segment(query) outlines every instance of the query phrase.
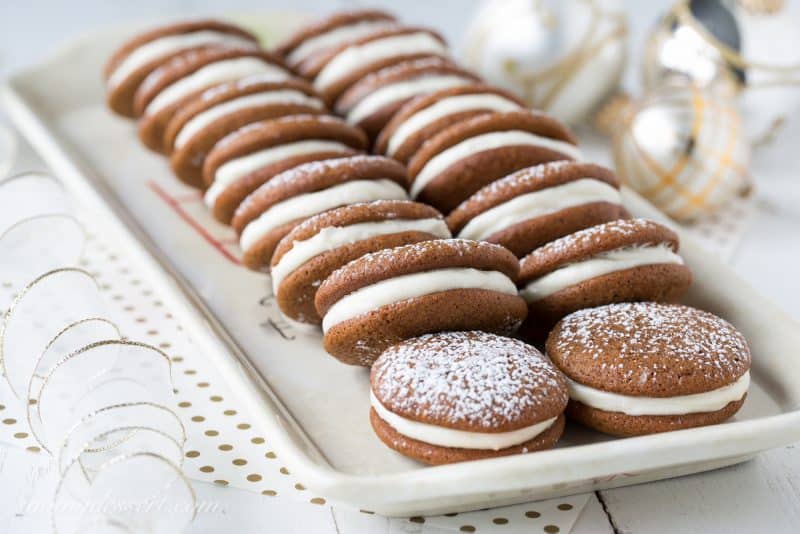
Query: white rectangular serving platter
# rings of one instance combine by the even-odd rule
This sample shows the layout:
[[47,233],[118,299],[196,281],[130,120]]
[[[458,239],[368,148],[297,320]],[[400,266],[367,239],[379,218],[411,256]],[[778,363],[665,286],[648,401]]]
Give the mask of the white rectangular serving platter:
[[[295,328],[282,320],[272,301],[266,277],[236,265],[238,253],[232,231],[214,222],[203,208],[198,194],[175,181],[164,159],[145,150],[137,139],[134,123],[117,118],[105,109],[100,71],[104,60],[129,31],[117,29],[84,37],[41,64],[12,77],[2,91],[2,101],[12,120],[73,192],[103,233],[108,230],[174,312],[239,397],[280,457],[303,483],[333,500],[387,515],[435,514],[498,506],[661,479],[717,468],[746,460],[759,451],[800,441],[800,326],[755,292],[722,263],[683,235],[681,251],[696,280],[686,302],[722,315],[744,332],[753,350],[752,388],[741,413],[725,424],[637,438],[614,439],[571,425],[556,449],[537,453],[429,468],[398,455],[381,444],[368,426],[368,370],[344,365],[323,353],[318,332]],[[633,214],[663,220],[663,216],[638,196],[626,190],[626,204]]]

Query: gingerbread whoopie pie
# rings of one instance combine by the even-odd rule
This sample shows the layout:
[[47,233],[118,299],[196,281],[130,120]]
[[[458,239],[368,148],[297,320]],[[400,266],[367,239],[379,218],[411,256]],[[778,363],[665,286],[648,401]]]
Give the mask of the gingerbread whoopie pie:
[[478,81],[476,76],[441,57],[434,56],[415,60],[409,60],[375,71],[354,84],[337,99],[334,109],[337,114],[345,117],[348,123],[361,127],[370,138],[375,138],[400,107],[414,97],[438,90],[466,85]]
[[336,269],[365,254],[421,241],[450,237],[450,232],[441,215],[433,207],[409,201],[381,200],[367,203],[354,203],[313,216],[292,229],[278,244],[272,257],[270,271],[274,295],[281,311],[289,318],[301,322],[318,324],[322,321],[315,309],[314,300],[318,286]]
[[245,198],[263,184],[282,172],[304,163],[356,154],[366,148],[368,142],[363,132],[334,117],[325,115],[292,115],[275,119],[252,123],[226,136],[215,145],[206,158],[203,167],[203,178],[206,189],[204,199],[215,218],[224,223],[230,223],[236,210]]
[[297,71],[303,76],[313,80],[314,87],[323,97],[327,103],[332,104],[348,88],[372,72],[403,61],[432,56],[447,56],[448,50],[442,37],[431,30],[417,27],[402,26],[375,32],[361,38],[343,43],[336,47],[314,54],[297,67]]
[[691,273],[678,252],[678,236],[665,226],[645,219],[620,219],[591,227],[560,238],[536,249],[520,261],[519,292],[529,305],[528,327],[549,327],[566,315],[580,309],[618,302],[635,301],[675,301],[687,291],[691,283]]
[[276,246],[293,228],[309,217],[328,210],[353,203],[381,200],[407,200],[405,167],[393,160],[378,156],[353,156],[306,163],[285,171],[271,179],[248,196],[235,212],[232,225],[239,235],[244,265],[255,270],[266,270],[269,266]]
[[623,436],[642,435],[720,423],[734,415],[745,401],[750,381],[751,356],[746,340],[730,323],[710,313],[682,305],[643,302],[613,304],[575,312],[559,322],[546,341],[547,355],[566,376],[571,398],[566,415],[582,424],[608,434]]
[[206,156],[216,143],[227,135],[250,123],[289,115],[326,113],[326,108],[308,83],[298,79],[275,81],[269,76],[257,75],[222,84],[206,90],[177,111],[167,125],[164,137],[164,149],[171,154],[170,163],[173,171],[183,182],[196,187],[203,187],[202,168]]
[[350,262],[332,273],[320,286],[315,298],[316,311],[322,318],[324,350],[345,363],[368,366],[389,346],[409,338],[436,332],[462,330],[480,330],[508,335],[517,329],[527,314],[525,302],[518,296],[514,284],[518,271],[518,262],[512,253],[502,247],[487,243],[454,239],[443,239],[422,242],[368,254]]
[[139,137],[144,144],[153,151],[165,153],[164,136],[167,124],[174,114],[188,102],[207,89],[219,84],[236,80],[258,74],[272,77],[273,81],[281,81],[290,78],[291,74],[278,57],[263,50],[248,48],[215,47],[206,49],[193,50],[177,56],[163,64],[149,74],[138,88],[134,96],[134,112],[140,118],[139,127]]
[[521,110],[508,112],[496,112],[479,115],[452,125],[441,131],[425,143],[408,163],[409,174],[412,181],[411,197],[433,205],[446,214],[482,187],[519,169],[550,161],[582,159],[576,139],[565,125],[551,116],[535,111]]
[[564,431],[564,410],[569,400],[564,376],[537,349],[518,340],[478,331],[433,333],[401,342],[386,349],[372,367],[370,385],[370,421],[377,436],[388,446],[404,455],[428,464],[436,465],[532,452],[553,447]]
[[131,118],[137,117],[134,108],[134,96],[139,87],[148,75],[164,63],[178,55],[191,50],[219,47],[247,47],[256,48],[258,44],[256,37],[239,27],[218,20],[198,20],[167,25],[139,34],[121,45],[108,61],[104,69],[108,105],[111,110],[120,115]]
[[381,131],[375,143],[374,152],[386,155],[405,163],[416,153],[423,143],[448,126],[480,114],[491,112],[507,112],[527,108],[522,101],[507,91],[488,85],[476,83],[467,85],[441,89],[413,99],[401,107]]
[[447,222],[454,234],[461,238],[487,241],[503,245],[520,257],[553,240],[591,226],[622,218],[625,214],[619,190],[619,181],[612,171],[599,165],[564,160],[542,164],[517,171],[482,188],[448,215]]
[[328,17],[304,26],[293,33],[273,50],[282,57],[290,67],[295,68],[312,55],[322,52],[346,42],[361,38],[372,33],[390,28],[396,24],[396,19],[391,15],[385,12],[377,10],[356,10],[336,13]]

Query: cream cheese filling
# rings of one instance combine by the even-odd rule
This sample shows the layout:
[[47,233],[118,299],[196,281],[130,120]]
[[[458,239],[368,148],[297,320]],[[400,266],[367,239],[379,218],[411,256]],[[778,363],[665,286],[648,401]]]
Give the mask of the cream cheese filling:
[[293,68],[313,54],[324,49],[335,47],[347,41],[354,40],[372,33],[395,26],[396,22],[389,20],[372,20],[368,21],[361,21],[351,24],[335,28],[321,34],[306,39],[298,46],[287,55],[287,61]]
[[348,114],[346,119],[349,124],[356,124],[377,112],[385,106],[415,96],[432,92],[443,89],[466,85],[472,82],[471,78],[450,74],[448,75],[428,75],[387,85],[374,91],[358,102]]
[[396,276],[356,290],[342,298],[331,306],[323,318],[322,326],[324,332],[342,322],[387,305],[430,294],[457,289],[483,289],[512,295],[516,294],[516,288],[512,280],[501,272],[458,267],[459,268],[446,268]]
[[236,80],[256,74],[265,73],[274,74],[276,78],[281,75],[287,80],[290,74],[280,67],[267,62],[260,58],[247,56],[213,62],[176,81],[162,90],[147,106],[145,110],[146,115],[153,114],[186,96],[200,90],[213,85]]
[[372,407],[381,419],[402,435],[431,445],[479,450],[500,450],[524,443],[541,434],[552,426],[556,422],[557,416],[535,424],[512,431],[494,433],[465,431],[420,422],[405,418],[390,411],[378,400],[372,391],[370,391],[370,402]]
[[285,89],[286,90],[276,90],[242,96],[218,104],[196,115],[184,124],[175,138],[174,148],[179,149],[206,127],[225,115],[245,109],[274,104],[291,105],[306,105],[318,109],[322,109],[324,105],[320,99],[307,95],[301,91]]
[[603,181],[591,178],[581,178],[563,184],[520,195],[506,202],[500,204],[478,215],[469,221],[459,233],[459,237],[467,239],[481,240],[521,222],[569,208],[595,202],[606,202],[614,204],[621,204],[620,191]]
[[532,281],[520,290],[520,295],[529,303],[535,302],[568,287],[593,278],[628,269],[646,265],[665,264],[683,264],[683,259],[666,244],[652,246],[643,246],[627,247],[614,250],[565,266]]
[[411,190],[411,197],[415,199],[430,182],[449,167],[461,160],[478,153],[503,147],[524,145],[529,146],[536,146],[553,150],[563,154],[567,157],[576,160],[583,159],[580,150],[573,144],[563,141],[541,136],[523,130],[508,130],[510,131],[492,132],[475,136],[446,149],[429,160],[415,178]]
[[134,72],[143,66],[157,59],[191,48],[212,45],[255,48],[255,43],[251,40],[241,36],[212,30],[202,30],[198,31],[161,37],[148,42],[137,48],[124,58],[108,78],[108,85],[115,88]]
[[593,408],[611,412],[618,412],[633,416],[662,416],[712,412],[720,410],[730,403],[741,400],[749,389],[750,381],[749,370],[733,383],[717,389],[701,393],[664,398],[630,396],[613,393],[593,388],[576,382],[567,378],[570,398]]
[[315,89],[323,91],[352,72],[374,63],[391,57],[415,54],[425,54],[442,55],[446,54],[447,50],[445,45],[429,33],[425,32],[396,35],[381,38],[358,45],[351,46],[341,52],[329,61],[313,81]]
[[260,168],[289,158],[320,152],[338,152],[347,153],[352,149],[346,144],[336,141],[310,139],[267,148],[229,161],[220,166],[215,173],[213,182],[204,195],[204,199],[207,206],[212,208],[220,194],[230,185],[246,175]]
[[519,105],[515,102],[499,95],[487,93],[488,94],[471,94],[457,95],[444,98],[429,106],[416,112],[399,125],[391,136],[387,148],[387,154],[393,156],[408,138],[420,130],[440,119],[457,113],[474,110],[485,110],[501,112],[514,111],[520,109]]
[[397,219],[381,221],[359,223],[341,227],[327,227],[308,239],[300,241],[294,241],[291,249],[284,254],[279,261],[271,270],[272,282],[275,293],[285,277],[316,256],[343,246],[379,236],[414,231],[429,233],[439,238],[450,238],[450,232],[444,220],[437,218],[428,218],[424,219]]
[[308,217],[336,207],[358,202],[368,202],[378,200],[403,200],[408,198],[405,189],[392,180],[385,179],[375,180],[354,180],[342,183],[322,190],[293,197],[272,206],[255,219],[245,226],[240,238],[240,246],[243,251],[247,251],[268,233],[276,228],[299,218]]

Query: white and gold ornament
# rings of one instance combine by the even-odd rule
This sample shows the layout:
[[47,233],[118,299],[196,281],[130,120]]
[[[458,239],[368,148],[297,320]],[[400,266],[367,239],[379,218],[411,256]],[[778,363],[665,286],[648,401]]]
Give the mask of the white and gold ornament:
[[477,11],[468,29],[462,52],[462,59],[466,65],[478,72],[490,82],[516,92],[532,107],[545,110],[565,121],[573,124],[586,118],[611,93],[618,87],[626,59],[627,22],[620,1],[572,0],[561,1],[527,0],[486,0]]
[[800,0],[740,0],[736,2],[723,2],[719,0],[681,0],[660,20],[647,39],[642,67],[645,89],[652,89],[678,74],[693,83],[723,96],[736,96],[751,139],[762,139],[776,131],[800,105]]
[[613,134],[613,154],[617,172],[629,186],[640,193],[660,209],[678,221],[691,221],[718,209],[749,189],[748,167],[750,154],[750,145],[743,130],[742,122],[734,104],[730,101],[692,84],[668,81],[637,102],[632,102],[621,97],[614,105],[607,106],[600,118],[605,130]]

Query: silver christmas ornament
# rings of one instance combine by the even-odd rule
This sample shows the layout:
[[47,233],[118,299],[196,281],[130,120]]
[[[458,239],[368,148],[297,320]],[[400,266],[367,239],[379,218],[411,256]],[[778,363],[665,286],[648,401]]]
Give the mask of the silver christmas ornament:
[[532,107],[550,112],[564,121],[574,124],[586,118],[617,87],[625,64],[627,28],[626,18],[620,1],[572,0],[486,0],[477,11],[468,29],[462,50],[462,60],[466,65],[479,73],[491,83],[504,87],[520,95]]
[[723,2],[719,0],[681,0],[659,21],[648,37],[643,56],[642,70],[644,86],[648,90],[655,88],[669,79],[680,76],[705,89],[724,97],[737,97],[750,138],[756,140],[772,135],[800,105],[800,1],[786,2],[779,0],[740,0],[736,2]]

